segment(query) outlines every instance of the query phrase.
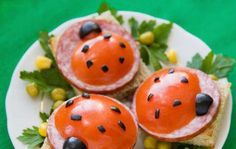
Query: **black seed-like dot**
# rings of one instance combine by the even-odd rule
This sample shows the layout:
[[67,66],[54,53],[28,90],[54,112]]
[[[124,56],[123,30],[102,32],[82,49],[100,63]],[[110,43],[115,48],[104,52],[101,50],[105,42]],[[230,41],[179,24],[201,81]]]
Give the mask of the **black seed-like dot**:
[[122,42],[119,43],[119,44],[121,48],[126,48],[126,45]]
[[112,35],[108,33],[108,34],[103,35],[104,39],[108,39],[111,38]]
[[71,116],[71,120],[78,121],[80,121],[82,118],[82,116],[78,114],[72,114]]
[[175,101],[174,99],[173,106],[174,107],[178,106],[182,104],[180,100],[176,99]]
[[88,69],[89,68],[93,65],[93,62],[90,60],[89,59],[86,63]]
[[97,127],[100,132],[103,133],[106,131],[104,127],[104,126],[101,125]]
[[66,107],[67,107],[71,106],[74,102],[74,100],[68,100],[66,103]]
[[90,97],[90,95],[88,93],[84,92],[83,94],[82,92],[82,97],[85,98],[89,99]]
[[77,138],[73,137],[70,137],[66,139],[63,145],[63,149],[87,149],[86,144],[82,141]]
[[119,120],[118,123],[118,124],[125,132],[126,128],[126,127],[123,122]]
[[124,57],[120,57],[119,60],[120,63],[122,64],[124,62],[125,58]]
[[120,114],[121,112],[119,108],[115,106],[111,106],[111,110]]
[[154,80],[154,82],[156,82],[160,81],[160,78],[158,77],[157,76]]
[[89,46],[87,45],[86,45],[82,48],[81,52],[85,53],[89,50]]
[[151,92],[148,96],[147,100],[150,101],[151,99],[154,95],[153,95]]
[[184,76],[181,77],[181,82],[184,83],[188,83],[188,79]]
[[172,68],[170,68],[168,72],[168,74],[170,74],[174,73],[175,70]]
[[104,64],[101,68],[103,72],[107,72],[109,70],[107,66],[105,65]]
[[155,112],[155,119],[158,119],[160,115],[160,109],[156,109]]

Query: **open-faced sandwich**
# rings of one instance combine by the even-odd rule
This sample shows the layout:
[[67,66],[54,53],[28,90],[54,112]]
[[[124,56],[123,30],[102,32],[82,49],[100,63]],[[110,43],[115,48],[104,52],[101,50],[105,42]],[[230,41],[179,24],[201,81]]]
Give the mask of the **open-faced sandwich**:
[[[29,148],[40,147],[44,149],[86,149],[106,149],[111,148],[128,149],[135,148],[158,149],[179,149],[214,148],[217,140],[218,131],[230,92],[230,83],[225,79],[219,79],[226,77],[234,64],[233,59],[219,55],[215,55],[211,52],[204,58],[197,53],[186,66],[177,67],[177,56],[174,50],[167,50],[168,36],[172,27],[172,23],[156,24],[156,20],[145,20],[140,23],[133,17],[128,20],[131,30],[126,30],[120,23],[123,18],[113,11],[112,15],[108,11],[98,16],[80,20],[65,28],[63,32],[52,36],[42,32],[39,42],[47,55],[37,58],[36,63],[37,70],[32,72],[22,71],[20,78],[31,82],[25,89],[33,98],[40,93],[44,95],[49,95],[54,101],[49,114],[40,111],[40,116],[43,122],[40,126],[26,129],[18,139],[29,146]],[[138,137],[144,143],[135,145]],[[124,102],[124,99],[131,99]],[[132,112],[128,110],[132,107]],[[138,124],[140,128],[138,133]]]
[[214,147],[218,129],[221,124],[221,117],[230,92],[229,93],[230,84],[225,81],[214,81],[206,74],[198,70],[181,67],[177,67],[175,68],[168,68],[160,70],[154,73],[140,85],[135,94],[133,102],[133,109],[141,128],[148,134],[160,141],[171,142],[182,142],[199,146],[210,147]]
[[111,20],[101,17],[79,21],[66,29],[62,34],[55,37],[51,40],[51,46],[55,54],[57,65],[64,77],[75,87],[77,91],[83,91],[108,94],[120,99],[133,93],[138,86],[150,73],[146,65],[140,60],[140,56],[138,46],[134,38],[119,24],[114,21],[109,21],[114,19],[110,15]]
[[112,148],[116,149],[125,148],[132,148],[136,142],[138,129],[136,121],[133,115],[128,108],[123,105],[119,102],[112,98],[100,95],[83,93],[82,96],[75,97],[72,99],[70,99],[61,105],[53,112],[48,121],[47,134],[47,138],[46,142],[42,148],[68,149],[72,149],[103,148]]

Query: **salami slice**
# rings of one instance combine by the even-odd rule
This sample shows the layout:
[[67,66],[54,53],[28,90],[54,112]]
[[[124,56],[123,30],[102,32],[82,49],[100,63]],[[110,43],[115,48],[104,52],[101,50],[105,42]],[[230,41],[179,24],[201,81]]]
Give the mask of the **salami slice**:
[[163,141],[176,142],[181,141],[192,138],[200,133],[206,129],[213,120],[217,113],[220,102],[220,94],[216,85],[208,75],[198,70],[188,68],[178,67],[177,68],[163,69],[156,72],[146,80],[142,84],[137,90],[134,97],[133,104],[133,108],[134,112],[137,117],[140,127],[145,131],[158,139]]
[[[137,45],[135,41],[132,37],[124,28],[119,25],[103,20],[97,20],[87,20],[81,21],[69,27],[60,37],[57,45],[56,54],[56,60],[59,68],[65,78],[72,84],[79,89],[87,91],[96,92],[106,92],[113,91],[123,86],[133,79],[138,69],[139,65],[139,53]],[[87,27],[84,27],[86,23]]]
[[78,147],[85,148],[94,148],[99,149],[110,148],[119,149],[121,148],[125,149],[129,149],[133,147],[136,142],[137,136],[138,127],[134,117],[127,107],[122,104],[114,99],[109,97],[95,94],[84,94],[69,100],[56,109],[50,117],[48,122],[47,135],[49,143],[52,148],[59,149],[70,146],[70,145],[74,146],[78,145]]

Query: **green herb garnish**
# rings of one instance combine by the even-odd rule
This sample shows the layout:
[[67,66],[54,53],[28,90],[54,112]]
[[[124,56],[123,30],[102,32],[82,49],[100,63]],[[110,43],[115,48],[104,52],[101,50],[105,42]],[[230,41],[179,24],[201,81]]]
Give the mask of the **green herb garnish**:
[[42,121],[43,122],[47,122],[48,119],[50,115],[44,112],[40,112],[39,115]]
[[44,141],[44,137],[40,136],[40,134],[38,132],[38,127],[34,126],[32,128],[28,128],[24,129],[22,135],[16,138],[19,140],[23,143],[27,145],[27,148],[32,149],[34,149],[41,146]]
[[139,38],[141,34],[150,31],[153,33],[154,37],[154,41],[152,44],[148,45],[143,44],[140,42],[140,50],[141,56],[145,64],[149,65],[152,69],[157,70],[163,67],[161,63],[168,63],[168,59],[165,53],[166,50],[168,46],[167,45],[167,40],[170,32],[172,28],[172,23],[165,23],[158,25],[157,25],[155,20],[145,21],[143,21],[139,24],[135,18],[133,17],[128,20],[131,29],[131,33],[134,38],[138,41],[140,41]]
[[52,53],[51,49],[49,45],[49,41],[52,36],[49,36],[47,32],[40,32],[40,34],[39,41],[41,46],[45,52],[45,56],[49,58],[53,61],[52,64],[51,68],[39,71],[37,70],[31,72],[25,71],[21,71],[20,74],[20,78],[23,80],[25,80],[36,83],[42,93],[46,93],[46,94],[50,93],[53,89],[58,87],[62,88],[66,90],[68,94],[68,96],[67,98],[73,97],[75,94],[73,89],[69,83],[65,80],[58,69],[56,62]]
[[208,74],[212,74],[219,78],[227,77],[227,76],[231,70],[232,70],[235,63],[235,60],[231,58],[224,56],[221,54],[213,54],[213,52],[209,52],[207,56],[203,58],[200,54],[196,53],[198,54],[194,55],[191,61],[187,63],[187,66],[193,68],[201,70],[206,73]]
[[117,10],[116,9],[111,7],[105,2],[103,2],[100,6],[98,10],[97,11],[98,14],[100,14],[107,11],[110,11],[111,15],[115,17],[117,21],[121,24],[125,23],[124,22],[122,15],[118,15]]

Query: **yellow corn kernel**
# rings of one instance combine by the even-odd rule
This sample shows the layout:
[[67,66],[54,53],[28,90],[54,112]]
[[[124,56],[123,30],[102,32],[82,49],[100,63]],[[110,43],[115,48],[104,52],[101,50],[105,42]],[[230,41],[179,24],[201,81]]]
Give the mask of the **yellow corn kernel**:
[[41,136],[46,137],[47,133],[47,127],[48,123],[46,122],[42,123],[41,124],[39,127],[38,131]]
[[175,64],[177,63],[177,55],[175,50],[172,49],[168,51],[167,52],[166,54],[170,62],[170,63]]
[[150,136],[147,136],[144,140],[144,148],[147,149],[155,149],[156,147],[156,143],[157,143],[156,139]]
[[158,140],[156,147],[156,149],[171,149],[171,143],[167,142],[159,142]]
[[218,77],[213,74],[209,74],[209,77],[213,80],[218,80]]
[[66,98],[66,91],[64,89],[60,88],[56,88],[52,90],[51,94],[51,98],[56,101],[59,100],[65,100]]
[[147,31],[149,32],[146,32],[140,35],[140,42],[146,45],[149,45],[153,43],[154,39],[154,35],[151,31]]
[[44,56],[38,56],[36,59],[35,64],[36,68],[40,70],[45,69],[49,69],[51,67],[52,61],[52,60]]
[[39,90],[36,84],[34,83],[29,83],[31,84],[27,84],[26,87],[26,91],[31,97],[35,97],[38,96],[39,92]]
[[64,101],[60,100],[57,101],[53,104],[52,109],[54,110],[61,105]]

